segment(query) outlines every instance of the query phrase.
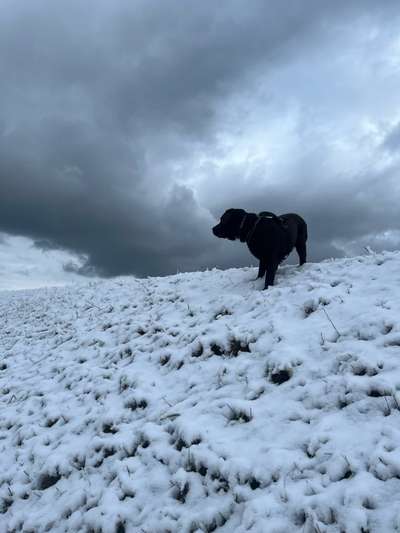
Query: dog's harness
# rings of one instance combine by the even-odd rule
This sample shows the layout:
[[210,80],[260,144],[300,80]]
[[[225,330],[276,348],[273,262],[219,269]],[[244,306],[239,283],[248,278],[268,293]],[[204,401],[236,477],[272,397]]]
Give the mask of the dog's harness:
[[[243,241],[248,243],[250,242],[259,223],[262,219],[270,219],[275,220],[279,223],[280,223],[282,228],[286,230],[285,224],[283,219],[282,218],[275,215],[257,215],[257,218],[254,224],[245,237]],[[239,232],[239,236],[244,226],[248,214],[247,212],[244,216],[240,225]]]

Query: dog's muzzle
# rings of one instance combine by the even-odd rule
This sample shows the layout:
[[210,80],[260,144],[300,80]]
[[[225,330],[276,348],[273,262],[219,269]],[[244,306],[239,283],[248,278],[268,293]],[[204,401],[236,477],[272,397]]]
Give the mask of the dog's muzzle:
[[218,237],[222,237],[223,236],[221,231],[221,227],[219,223],[218,225],[214,226],[212,229],[213,234]]

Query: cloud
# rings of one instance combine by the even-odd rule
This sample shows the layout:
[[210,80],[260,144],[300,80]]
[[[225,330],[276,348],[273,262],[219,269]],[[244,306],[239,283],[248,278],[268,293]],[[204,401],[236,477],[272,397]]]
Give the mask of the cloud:
[[396,129],[387,137],[389,118],[398,107],[399,70],[396,55],[397,2],[348,1],[330,4],[312,0],[303,3],[254,1],[251,6],[237,0],[227,3],[183,2],[71,1],[68,5],[41,0],[34,5],[20,0],[4,1],[0,23],[0,73],[2,80],[2,98],[0,102],[0,232],[31,237],[39,249],[64,249],[84,258],[83,262],[65,262],[64,271],[82,274],[116,275],[120,274],[157,275],[212,266],[246,264],[250,259],[240,247],[216,241],[209,230],[223,209],[235,205],[252,210],[299,211],[309,220],[312,259],[343,253],[333,243],[395,229],[394,195],[398,170],[396,157],[386,155],[397,144]]
[[63,268],[63,264],[74,261],[78,265],[79,259],[63,251],[48,250],[44,251],[35,247],[30,239],[23,237],[5,237],[0,239],[0,290],[31,289],[50,285],[55,286],[64,285],[78,281],[83,278],[71,271],[67,273]]

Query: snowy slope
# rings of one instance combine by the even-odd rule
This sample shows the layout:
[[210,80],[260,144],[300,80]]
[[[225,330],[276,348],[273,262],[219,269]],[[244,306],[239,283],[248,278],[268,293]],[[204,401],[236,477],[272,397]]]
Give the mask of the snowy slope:
[[0,531],[192,533],[203,531],[268,533],[313,532],[380,533],[400,530],[400,253],[388,253],[279,269],[275,287],[261,292],[262,281],[252,282],[256,269],[231,269],[140,280],[124,278],[74,287],[0,293]]

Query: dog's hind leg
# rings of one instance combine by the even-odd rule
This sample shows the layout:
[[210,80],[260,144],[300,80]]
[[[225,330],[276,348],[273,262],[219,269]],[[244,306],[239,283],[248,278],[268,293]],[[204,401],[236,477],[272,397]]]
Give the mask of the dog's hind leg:
[[295,246],[297,252],[299,256],[299,266],[303,265],[306,261],[307,252],[306,249],[306,242],[308,237],[307,230],[307,226],[305,222],[303,220],[303,224],[301,224],[299,229]]
[[261,259],[260,260],[258,274],[256,280],[263,277],[265,274],[267,269],[265,260]]
[[295,247],[296,247],[296,250],[299,256],[299,266],[303,265],[306,261],[306,243],[307,242],[298,240]]

